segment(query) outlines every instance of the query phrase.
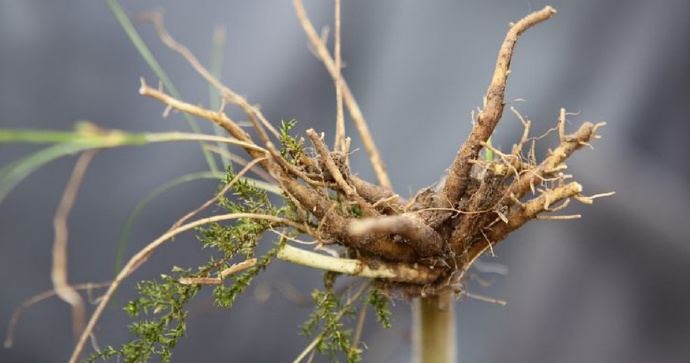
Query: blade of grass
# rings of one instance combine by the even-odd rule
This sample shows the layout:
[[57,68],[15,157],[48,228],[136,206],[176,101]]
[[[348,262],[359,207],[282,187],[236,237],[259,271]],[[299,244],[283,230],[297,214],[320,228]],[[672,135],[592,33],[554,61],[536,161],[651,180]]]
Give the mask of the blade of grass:
[[63,156],[73,154],[91,148],[85,145],[73,144],[57,144],[34,153],[20,159],[0,169],[0,204],[8,194],[13,190],[16,185],[37,169],[49,162]]
[[[131,22],[116,0],[106,0],[108,6],[135,47],[145,61],[158,77],[171,95],[178,99],[182,99],[177,89],[148,48],[141,38]],[[202,151],[211,171],[218,171],[218,168],[211,152],[204,148],[202,142]],[[195,133],[200,133],[201,131],[198,125],[193,117],[187,114],[183,114],[191,130]]]
[[[222,76],[223,53],[225,48],[226,36],[225,27],[217,26],[214,30],[212,41],[212,46],[211,57],[209,67],[210,71],[214,78],[220,80]],[[221,101],[220,94],[217,88],[210,84],[209,85],[209,101],[210,109],[215,110],[221,109]],[[216,135],[225,135],[225,131],[219,126],[214,124],[213,128]],[[226,158],[223,158],[221,153],[221,159],[226,170],[230,164],[230,160]],[[229,149],[226,144],[219,143],[217,147],[229,153]]]
[[[36,130],[6,130],[0,129],[0,143],[58,143],[46,148],[11,163],[0,170],[0,203],[15,186],[38,168],[55,159],[84,150],[100,148],[108,148],[131,145],[144,145],[151,143],[177,141],[204,141],[228,143],[256,149],[266,152],[266,151],[252,144],[248,144],[231,138],[211,135],[175,132],[157,133],[127,133],[116,130],[101,130],[97,126],[83,122],[77,125],[75,132],[67,132]],[[276,191],[277,186],[267,183],[256,181],[258,187],[271,191]]]
[[77,125],[75,132],[36,130],[19,129],[15,130],[5,129],[0,129],[0,144],[5,143],[62,143],[75,144],[87,148],[107,148],[131,145],[144,145],[149,143],[179,141],[207,141],[231,144],[266,152],[268,151],[253,144],[240,141],[230,137],[193,133],[176,132],[146,133],[130,133],[117,130],[103,130],[93,125]]

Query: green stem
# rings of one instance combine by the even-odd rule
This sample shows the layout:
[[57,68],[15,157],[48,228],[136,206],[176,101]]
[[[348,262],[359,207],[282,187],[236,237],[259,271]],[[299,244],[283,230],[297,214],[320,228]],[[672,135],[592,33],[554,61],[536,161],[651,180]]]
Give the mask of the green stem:
[[[7,143],[58,143],[29,155],[0,168],[0,203],[16,185],[36,170],[47,163],[60,157],[91,149],[111,148],[130,145],[145,145],[151,143],[182,141],[199,141],[227,143],[266,152],[255,145],[230,138],[211,135],[174,132],[156,133],[128,133],[116,130],[101,130],[96,126],[86,122],[77,123],[75,132],[46,131],[36,130],[16,130],[0,129],[0,144]],[[279,194],[282,192],[278,186],[256,180],[257,187]]]
[[446,293],[442,295],[416,299],[413,306],[414,312],[414,363],[455,363],[457,358],[455,332],[455,301],[453,293]]

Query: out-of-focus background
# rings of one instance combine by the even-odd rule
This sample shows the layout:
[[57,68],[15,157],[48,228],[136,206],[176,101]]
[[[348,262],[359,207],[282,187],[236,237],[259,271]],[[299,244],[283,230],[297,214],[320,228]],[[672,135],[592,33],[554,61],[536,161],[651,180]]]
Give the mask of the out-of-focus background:
[[[553,0],[558,15],[526,33],[518,44],[506,95],[510,103],[533,121],[535,135],[554,125],[560,106],[580,114],[569,117],[571,131],[584,121],[607,122],[592,150],[579,151],[567,165],[589,194],[615,190],[617,194],[588,206],[573,204],[570,211],[584,214],[581,220],[530,223],[496,249],[496,258],[483,261],[504,265],[507,275],[483,274],[490,286],[473,285],[471,291],[508,301],[505,307],[465,298],[458,309],[458,348],[462,362],[690,362],[690,238],[690,146],[690,87],[689,1]],[[404,196],[438,181],[470,129],[470,111],[480,106],[508,23],[548,4],[538,1],[343,1],[343,71],[366,116],[397,192]],[[161,119],[162,105],[137,94],[140,75],[153,84],[157,82],[102,0],[3,0],[0,4],[0,127],[70,130],[76,120],[86,119],[104,127],[136,131],[188,130],[180,114]],[[307,42],[288,1],[121,1],[131,18],[143,11],[163,9],[170,32],[207,63],[215,24],[228,28],[222,80],[260,106],[270,121],[297,119],[300,132],[311,126],[332,136],[336,100],[329,75],[307,48]],[[105,281],[113,276],[114,255],[125,219],[138,201],[159,184],[185,173],[205,170],[206,165],[196,143],[176,143],[99,152],[87,174],[70,219],[69,274],[70,282]],[[265,302],[256,300],[253,287],[230,311],[215,309],[207,293],[192,303],[187,337],[180,342],[172,361],[280,362],[290,360],[310,341],[296,333],[311,309],[295,303],[277,290],[293,290],[307,297],[312,288],[320,286],[321,273],[279,261],[256,281],[273,292]],[[30,296],[50,288],[52,219],[75,157],[55,161],[29,177],[0,206],[0,324],[4,329],[14,308]],[[17,326],[14,348],[0,350],[0,362],[53,362],[66,360],[72,348],[69,306],[55,298],[28,309]],[[128,256],[211,196],[217,185],[214,181],[199,181],[178,187],[151,202],[134,225]],[[364,334],[366,362],[409,362],[411,321],[407,302],[396,301],[393,328],[386,332],[371,320]],[[137,29],[189,102],[208,104],[208,87],[179,56],[164,48],[149,25],[138,24]],[[173,265],[188,267],[200,259],[198,242],[188,234],[158,250],[132,280],[168,273]],[[101,321],[96,332],[100,345],[118,344],[127,339],[126,315],[114,306]],[[507,111],[493,142],[507,151],[521,131],[520,122]],[[316,27],[332,24],[333,3],[327,1],[305,1]],[[0,146],[0,167],[37,148],[27,145]],[[353,156],[353,169],[373,181],[364,151]],[[133,282],[124,286],[118,303],[132,296]],[[557,141],[551,137],[541,145],[542,153]],[[236,109],[228,112],[241,119]]]

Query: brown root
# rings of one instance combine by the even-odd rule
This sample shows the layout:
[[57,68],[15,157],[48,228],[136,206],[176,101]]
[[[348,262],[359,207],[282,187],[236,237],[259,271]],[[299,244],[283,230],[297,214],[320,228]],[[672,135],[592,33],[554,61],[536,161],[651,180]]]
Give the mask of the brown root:
[[[531,121],[525,119],[514,109],[510,108],[524,125],[524,133],[508,155],[486,143],[503,115],[505,89],[516,41],[524,31],[550,18],[556,12],[551,6],[533,13],[511,26],[500,50],[493,78],[487,92],[485,108],[479,112],[471,134],[459,150],[440,191],[424,188],[410,201],[405,201],[392,191],[382,164],[352,96],[340,72],[341,67],[339,29],[336,23],[336,52],[334,60],[310,23],[300,1],[296,0],[293,4],[315,52],[333,76],[338,104],[343,98],[363,138],[381,185],[372,184],[350,173],[347,158],[348,142],[344,135],[342,110],[338,108],[336,140],[333,151],[329,149],[320,134],[311,129],[306,132],[316,151],[311,155],[304,153],[290,162],[285,159],[264,129],[277,134],[260,112],[228,87],[212,77],[187,50],[167,33],[159,15],[150,17],[165,44],[185,57],[203,77],[221,91],[227,102],[236,104],[249,116],[263,146],[258,145],[233,121],[221,111],[211,111],[174,99],[160,90],[154,90],[142,82],[141,94],[157,99],[169,107],[207,119],[221,126],[244,145],[250,157],[272,176],[298,208],[303,219],[314,221],[309,233],[317,245],[339,244],[347,248],[351,256],[384,263],[414,263],[435,269],[438,279],[432,283],[427,280],[417,282],[426,294],[463,282],[458,279],[484,251],[490,250],[511,232],[533,219],[571,219],[577,216],[551,214],[565,210],[571,197],[588,204],[595,198],[581,196],[581,186],[575,182],[565,183],[571,176],[562,173],[570,156],[595,138],[598,125],[585,123],[573,134],[565,134],[565,109],[560,111],[557,126],[559,145],[538,165],[533,150],[535,142],[546,136],[529,137]],[[479,153],[484,147],[494,152],[497,160],[480,160]],[[531,199],[523,200],[529,191],[540,194]],[[530,145],[532,149],[527,159],[523,157],[523,151]]]
[[[110,286],[89,322],[82,331],[80,322],[75,323],[75,332],[82,332],[70,362],[76,361],[90,333],[118,286],[145,261],[154,250],[178,234],[205,224],[242,218],[265,221],[273,232],[276,226],[295,232],[287,240],[295,242],[300,234],[310,236],[317,248],[332,256],[301,250],[286,244],[277,254],[279,258],[313,267],[373,279],[364,286],[374,283],[392,293],[398,292],[407,297],[469,294],[463,288],[465,273],[482,254],[491,250],[512,232],[533,219],[558,220],[579,218],[579,215],[553,215],[565,210],[571,199],[590,205],[595,198],[609,195],[582,196],[582,186],[562,172],[567,168],[565,162],[572,154],[599,137],[596,133],[601,124],[584,123],[574,134],[565,134],[565,109],[560,110],[557,127],[559,144],[543,161],[537,163],[533,145],[545,136],[529,138],[530,122],[512,109],[524,126],[524,133],[509,155],[487,144],[503,114],[505,89],[515,45],[523,32],[551,17],[556,11],[548,6],[527,16],[511,26],[501,47],[493,77],[486,94],[486,105],[478,114],[471,133],[456,155],[444,184],[439,189],[423,188],[408,202],[394,192],[363,116],[341,73],[339,5],[336,10],[336,46],[334,59],[308,19],[300,0],[292,0],[297,14],[315,52],[334,79],[337,106],[335,142],[332,151],[323,140],[323,136],[310,128],[306,134],[316,151],[310,155],[302,150],[305,138],[288,143],[255,106],[211,75],[185,46],[179,43],[165,30],[161,14],[148,15],[163,43],[186,59],[194,70],[218,90],[227,104],[234,104],[246,114],[258,136],[256,141],[221,110],[211,110],[176,99],[160,89],[151,88],[142,80],[140,93],[164,104],[167,112],[174,109],[205,119],[221,127],[244,149],[251,159],[219,195],[227,192],[240,177],[256,165],[262,168],[264,177],[275,181],[296,211],[287,217],[250,213],[238,213],[211,217],[184,224],[187,219],[214,202],[214,198],[184,218],[169,231],[145,247],[128,262]],[[345,136],[343,103],[359,132],[378,180],[378,186],[351,174],[348,161],[351,140]],[[66,262],[56,263],[55,291],[59,296],[77,307],[81,302],[68,299],[75,291],[66,281]],[[205,277],[182,280],[183,284],[217,284],[226,276],[254,265],[257,260],[248,260],[220,272],[219,277]],[[480,150],[487,148],[498,157],[494,159],[480,159]],[[60,258],[67,237],[55,247]],[[529,146],[528,158],[523,157],[523,149]],[[315,346],[311,345],[301,356],[305,355]]]

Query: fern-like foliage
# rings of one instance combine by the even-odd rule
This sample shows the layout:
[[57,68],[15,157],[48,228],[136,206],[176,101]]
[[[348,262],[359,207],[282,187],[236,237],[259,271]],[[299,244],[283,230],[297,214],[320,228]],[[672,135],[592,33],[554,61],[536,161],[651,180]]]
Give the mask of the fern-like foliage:
[[[345,357],[348,363],[359,362],[361,358],[362,351],[353,340],[353,329],[355,317],[360,309],[367,309],[369,304],[375,309],[378,317],[384,328],[390,328],[388,300],[378,288],[367,282],[358,292],[353,293],[351,288],[340,294],[335,291],[334,287],[336,278],[340,275],[328,271],[324,275],[324,290],[313,290],[312,295],[315,305],[314,311],[310,315],[310,319],[301,326],[301,334],[307,336],[314,335],[318,330],[319,332],[315,339],[315,351],[323,354],[327,354],[332,362],[340,362],[339,357]],[[368,294],[363,293],[368,289]]]
[[387,329],[391,327],[390,316],[392,315],[388,304],[390,300],[380,290],[376,288],[372,288],[367,296],[366,303],[373,307],[377,315],[377,319],[382,326]]
[[[186,334],[187,303],[202,289],[201,285],[180,284],[180,278],[190,278],[207,277],[230,266],[231,262],[238,257],[244,260],[256,257],[256,249],[263,234],[273,227],[269,221],[243,218],[225,226],[215,222],[197,230],[197,237],[203,247],[212,250],[212,255],[209,261],[194,273],[190,270],[174,267],[172,275],[163,275],[157,280],[142,281],[137,285],[138,297],[127,304],[124,309],[136,321],[128,326],[134,338],[117,349],[110,346],[91,356],[87,361],[91,362],[113,358],[127,362],[148,362],[156,356],[163,362],[168,362],[179,339]],[[247,180],[239,180],[232,188],[233,199],[220,196],[218,206],[229,213],[252,213],[294,218],[293,204],[288,202],[281,207],[275,207],[271,202],[266,192]],[[222,308],[230,308],[237,297],[251,284],[252,280],[274,260],[285,239],[283,237],[263,256],[259,257],[256,264],[242,273],[228,277],[212,290],[216,305]],[[219,190],[223,189],[236,175],[230,165],[224,184]]]
[[316,337],[317,341],[315,349],[317,352],[328,354],[333,362],[338,362],[338,354],[343,353],[347,358],[347,362],[356,362],[361,360],[361,351],[352,347],[352,328],[346,327],[342,320],[344,318],[353,318],[356,314],[357,310],[352,303],[348,304],[345,300],[346,296],[336,294],[333,287],[338,274],[327,271],[324,275],[324,291],[314,290],[312,293],[312,297],[315,303],[315,309],[311,314],[309,320],[302,325],[302,334],[306,336],[313,335],[317,327],[321,327],[321,333]]

